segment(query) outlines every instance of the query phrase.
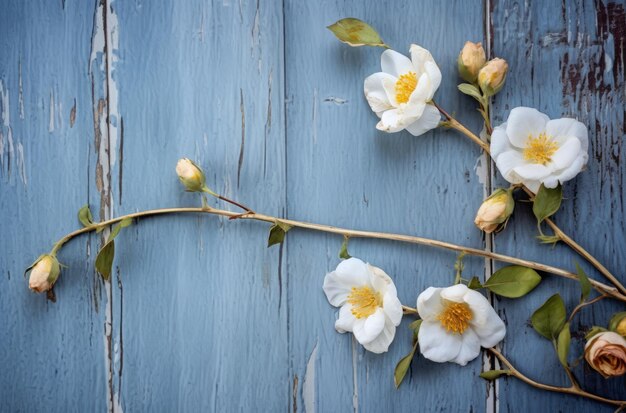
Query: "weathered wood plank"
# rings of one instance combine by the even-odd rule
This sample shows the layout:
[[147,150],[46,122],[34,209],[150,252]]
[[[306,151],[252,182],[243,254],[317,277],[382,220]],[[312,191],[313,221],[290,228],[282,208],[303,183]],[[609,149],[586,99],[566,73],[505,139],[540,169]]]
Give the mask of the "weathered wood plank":
[[[554,118],[565,116],[576,117],[589,126],[590,158],[587,170],[564,186],[565,200],[556,220],[564,230],[597,257],[624,282],[626,216],[624,210],[626,195],[623,184],[626,172],[620,156],[624,142],[624,45],[626,41],[624,2],[577,1],[530,3],[499,0],[493,2],[490,10],[493,53],[508,60],[511,68],[506,87],[496,99],[494,112],[495,124],[502,123],[511,108],[522,105],[534,107]],[[541,285],[535,292],[521,300],[501,300],[500,305],[509,324],[504,350],[525,373],[551,383],[566,384],[566,378],[554,354],[551,344],[539,337],[528,324],[530,314],[553,293],[560,292],[571,310],[579,298],[579,292],[575,283],[551,279]],[[573,270],[575,261],[583,264],[583,260],[561,245],[554,248],[540,245],[533,240],[535,223],[530,208],[518,203],[515,216],[503,234],[496,236],[495,245],[499,252],[522,255]],[[574,398],[544,394],[513,380],[505,380],[500,391],[500,409],[520,411],[594,411],[612,408]],[[608,397],[625,398],[625,378],[604,380],[582,362],[574,371],[584,386]],[[583,331],[593,324],[606,325],[611,313],[624,308],[605,301],[577,317],[572,329]],[[581,354],[584,341],[581,334],[576,334],[572,351],[577,356]],[[590,276],[602,277],[585,264]]]
[[54,305],[40,295],[31,294],[22,275],[24,268],[40,254],[49,251],[53,240],[77,226],[76,210],[94,197],[93,170],[95,164],[90,64],[93,5],[89,2],[66,3],[2,2],[0,17],[0,201],[2,235],[0,239],[1,263],[0,291],[0,311],[2,318],[0,332],[0,398],[3,411],[34,411],[61,410],[62,406],[80,406],[81,410],[100,411],[107,407],[105,319],[102,288],[89,263],[92,245],[88,236],[68,245],[58,258],[67,266],[56,290],[58,302]]
[[[482,6],[473,8],[462,2],[359,2],[328,1],[308,4],[291,0],[286,5],[287,128],[288,172],[288,217],[325,222],[343,226],[424,235],[478,247],[483,245],[481,234],[473,225],[473,214],[482,197],[482,186],[474,170],[479,152],[452,132],[440,130],[416,138],[406,132],[388,135],[375,130],[377,118],[370,110],[363,96],[363,82],[366,76],[380,70],[380,49],[355,49],[339,43],[324,27],[343,17],[357,17],[371,23],[394,49],[407,54],[411,41],[431,50],[443,73],[443,82],[435,98],[451,111],[474,120],[469,123],[477,128],[480,123],[466,100],[457,93],[456,56],[466,39],[482,40]],[[334,331],[335,309],[328,304],[321,289],[324,275],[337,265],[341,237],[294,232],[287,237],[290,312],[289,325],[293,380],[298,379],[298,388],[293,400],[299,408],[315,407],[319,411],[397,411],[408,410],[433,411],[484,411],[486,407],[486,386],[478,379],[481,363],[480,358],[464,368],[450,364],[439,365],[421,358],[413,362],[412,374],[399,391],[395,391],[392,377],[395,363],[410,350],[409,316],[400,327],[388,354],[382,355],[368,353],[353,343],[350,335],[340,335]],[[384,268],[394,279],[403,303],[414,306],[418,293],[429,286],[446,286],[452,283],[455,255],[420,247],[352,239],[349,253]],[[467,274],[482,274],[482,260],[468,259]],[[442,22],[453,22],[454,30]]]
[[[283,100],[282,3],[248,1],[194,2],[134,3],[116,1],[113,5],[119,20],[119,60],[112,70],[119,89],[119,122],[123,122],[123,175],[114,208],[117,214],[166,205],[200,205],[200,197],[184,192],[173,170],[178,158],[187,156],[197,160],[205,169],[208,185],[218,192],[271,214],[281,215],[285,204],[285,168]],[[114,295],[116,332],[115,343],[124,359],[115,370],[122,407],[127,410],[188,411],[200,410],[253,411],[280,411],[289,403],[286,290],[280,248],[266,249],[268,226],[247,222],[230,222],[210,217],[179,216],[145,220],[121,236]]]

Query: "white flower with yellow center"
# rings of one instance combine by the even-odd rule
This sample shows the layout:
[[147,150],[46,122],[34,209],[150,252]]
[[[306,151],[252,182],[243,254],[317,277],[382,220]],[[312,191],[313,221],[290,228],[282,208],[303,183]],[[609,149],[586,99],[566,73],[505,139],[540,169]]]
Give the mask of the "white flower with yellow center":
[[436,362],[454,362],[463,366],[478,356],[480,352],[480,347],[493,347],[503,339],[506,331],[504,323],[498,316],[486,298],[478,292],[470,289],[465,284],[458,284],[447,288],[440,288],[430,287],[420,294],[417,300],[417,309],[422,321],[418,335],[419,348],[424,357]]
[[357,258],[351,258],[341,262],[334,271],[329,273],[325,276],[323,289],[330,304],[336,307],[341,307],[335,325],[336,330],[340,333],[352,332],[357,340],[368,350],[375,353],[381,353],[386,352],[394,337],[396,328],[400,323],[403,314],[401,304],[397,297],[397,291],[390,277],[381,269],[365,263]]
[[387,132],[397,132],[405,129],[414,136],[419,136],[438,126],[440,119],[440,114],[437,108],[429,103],[432,99],[441,82],[441,73],[430,52],[420,46],[412,44],[410,48],[411,59],[393,50],[387,50],[382,53],[381,60],[382,72],[376,73],[365,79],[364,88],[365,96],[371,108],[377,115],[381,119],[377,125],[377,129]]
[[545,115],[535,109],[524,107],[517,107],[512,110],[506,122],[494,129],[491,138],[491,154],[500,172],[507,181],[514,184],[522,183],[536,194],[542,182],[546,188],[555,188],[560,183],[573,179],[584,167],[588,160],[588,131],[584,124],[570,118],[564,118],[551,120]]

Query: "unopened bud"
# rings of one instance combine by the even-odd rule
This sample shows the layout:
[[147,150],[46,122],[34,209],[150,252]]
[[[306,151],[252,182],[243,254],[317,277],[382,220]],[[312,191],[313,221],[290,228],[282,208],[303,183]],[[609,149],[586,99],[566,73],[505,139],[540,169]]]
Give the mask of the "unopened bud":
[[181,182],[185,187],[187,191],[194,192],[202,192],[206,190],[205,180],[205,176],[201,169],[193,162],[187,158],[184,158],[179,160],[176,166],[176,172]]
[[475,83],[477,79],[480,69],[485,65],[486,61],[485,51],[481,44],[482,43],[475,43],[467,41],[464,46],[459,55],[457,63],[458,65],[458,70],[461,77],[468,82]]
[[506,223],[513,212],[514,208],[514,201],[510,191],[503,189],[498,189],[482,203],[477,213],[474,223],[479,229],[487,233],[491,233],[502,228]]
[[609,330],[613,331],[617,333],[623,337],[626,337],[626,312],[619,312],[614,314],[609,323]]
[[504,85],[508,68],[507,62],[504,59],[496,58],[489,61],[478,73],[478,82],[481,89],[486,96],[492,96],[498,93]]
[[40,293],[45,292],[50,290],[60,275],[60,266],[58,261],[54,255],[42,255],[32,267],[29,280],[29,288],[34,291]]

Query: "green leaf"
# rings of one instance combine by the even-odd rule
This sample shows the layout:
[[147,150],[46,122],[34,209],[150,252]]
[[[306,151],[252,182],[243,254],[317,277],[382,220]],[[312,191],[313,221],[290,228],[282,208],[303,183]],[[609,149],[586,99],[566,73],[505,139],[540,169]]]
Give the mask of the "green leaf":
[[592,328],[586,333],[585,338],[587,340],[591,339],[591,338],[597,334],[608,331],[607,329],[599,326],[592,326]]
[[85,204],[78,212],[78,218],[81,223],[86,227],[91,225],[94,223],[92,214],[88,204]]
[[494,380],[498,378],[503,375],[509,375],[511,374],[510,370],[490,370],[488,371],[482,372],[480,375],[481,378],[488,380]]
[[26,274],[40,261],[43,257],[47,255],[48,254],[41,254],[34,262],[25,269],[24,273],[24,277],[26,277]]
[[483,288],[483,286],[477,276],[473,276],[470,280],[468,284],[468,288],[475,290],[482,288]]
[[484,99],[482,94],[480,90],[475,85],[468,83],[462,83],[458,85],[458,90],[462,93],[470,96],[474,98],[482,104]]
[[557,341],[557,351],[558,357],[561,363],[564,367],[568,368],[568,357],[570,348],[571,336],[569,323],[566,323],[561,331],[558,336]]
[[353,47],[362,46],[375,46],[388,48],[374,28],[359,19],[353,18],[344,18],[327,27],[339,40]]
[[110,239],[102,248],[98,253],[95,262],[95,268],[101,275],[105,281],[109,281],[112,270],[112,265],[115,253],[115,249],[114,240]]
[[559,236],[555,235],[538,235],[536,238],[543,244],[552,244],[554,245],[562,239]]
[[349,239],[349,237],[344,236],[344,239],[341,246],[339,254],[339,258],[343,259],[347,259],[351,258],[351,256],[348,252],[347,248]]
[[399,388],[409,368],[417,347],[416,343],[409,354],[401,359],[397,364],[394,371],[394,381],[396,388]]
[[559,294],[556,294],[551,297],[538,309],[531,315],[531,322],[534,329],[541,335],[550,340],[555,340],[565,325],[566,317],[566,311],[564,303]]
[[488,288],[492,292],[498,295],[509,298],[518,298],[524,296],[535,288],[540,283],[541,278],[535,270],[526,267],[515,265],[501,268],[497,271],[484,283],[484,287]]
[[292,226],[288,224],[278,220],[276,220],[274,224],[271,226],[269,235],[268,240],[268,248],[276,244],[279,244],[283,242],[286,234],[292,227]]
[[409,324],[409,329],[413,330],[414,332],[418,332],[423,320],[419,319],[418,319],[416,320],[415,320]]
[[580,301],[581,303],[585,301],[589,295],[591,291],[592,286],[584,270],[580,267],[578,263],[575,263],[576,268],[581,289],[581,296]]
[[114,226],[108,238],[108,242],[112,240],[118,235],[122,228],[124,228],[132,224],[132,218],[123,218],[118,224]]
[[537,219],[539,224],[552,215],[557,212],[561,204],[562,198],[562,188],[560,184],[554,189],[546,188],[542,183],[533,201],[533,212]]

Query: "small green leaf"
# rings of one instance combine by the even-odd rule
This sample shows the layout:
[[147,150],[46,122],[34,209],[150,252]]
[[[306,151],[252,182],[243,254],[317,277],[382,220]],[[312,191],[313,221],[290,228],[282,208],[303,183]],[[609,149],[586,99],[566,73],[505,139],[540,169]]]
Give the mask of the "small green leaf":
[[535,270],[526,267],[515,265],[501,268],[497,271],[484,283],[484,287],[488,288],[492,292],[498,295],[509,298],[518,298],[524,296],[535,288],[540,283],[541,278]]
[[475,85],[468,83],[462,83],[458,85],[458,87],[459,91],[464,94],[468,95],[474,98],[482,104],[484,99],[482,94],[479,89]]
[[580,301],[581,303],[585,301],[589,295],[591,291],[592,286],[584,270],[580,267],[578,263],[575,263],[576,268],[581,289],[581,296]]
[[560,207],[562,199],[562,188],[560,184],[554,189],[546,188],[542,183],[533,201],[533,212],[537,219],[539,224],[549,217],[556,213]]
[[410,323],[409,327],[413,332],[413,345],[416,345],[418,338],[419,331],[423,320],[419,319]]
[[480,281],[478,277],[474,276],[470,279],[470,280],[468,284],[468,288],[475,290],[482,288],[483,288],[483,286]]
[[91,225],[94,223],[92,214],[88,204],[85,204],[78,212],[78,218],[81,223],[86,227]]
[[343,259],[347,259],[351,258],[351,255],[349,254],[347,249],[348,245],[349,237],[345,236],[341,246],[339,254],[339,258]]
[[481,378],[491,381],[496,379],[503,375],[509,375],[511,374],[510,370],[487,370],[489,371],[482,372],[480,375]]
[[597,334],[608,331],[607,329],[599,326],[592,326],[592,328],[586,333],[585,338],[587,340],[591,339],[591,338]]
[[552,244],[554,245],[562,239],[559,236],[555,235],[538,235],[536,238],[543,244]]
[[110,278],[115,251],[114,239],[110,239],[102,248],[98,253],[95,262],[95,268],[101,275],[105,281],[108,281]]
[[394,371],[394,381],[396,388],[399,388],[409,368],[417,347],[417,345],[414,345],[410,353],[406,356],[401,359],[397,364]]
[[279,244],[283,242],[286,234],[292,227],[292,226],[288,224],[278,220],[276,220],[274,224],[270,227],[270,231],[268,239],[268,248],[276,244]]
[[108,238],[108,242],[114,239],[118,235],[122,228],[124,228],[132,224],[132,218],[123,218],[118,224],[114,226]]
[[344,18],[327,27],[339,40],[353,47],[362,46],[375,46],[388,48],[374,28],[359,19],[353,18]]
[[566,320],[566,311],[564,303],[559,294],[556,294],[551,297],[538,309],[532,314],[531,319],[532,326],[539,334],[552,341],[556,339],[563,328]]
[[570,348],[571,336],[569,323],[566,323],[561,331],[558,336],[557,341],[557,351],[558,357],[561,363],[564,367],[568,368],[568,357]]

